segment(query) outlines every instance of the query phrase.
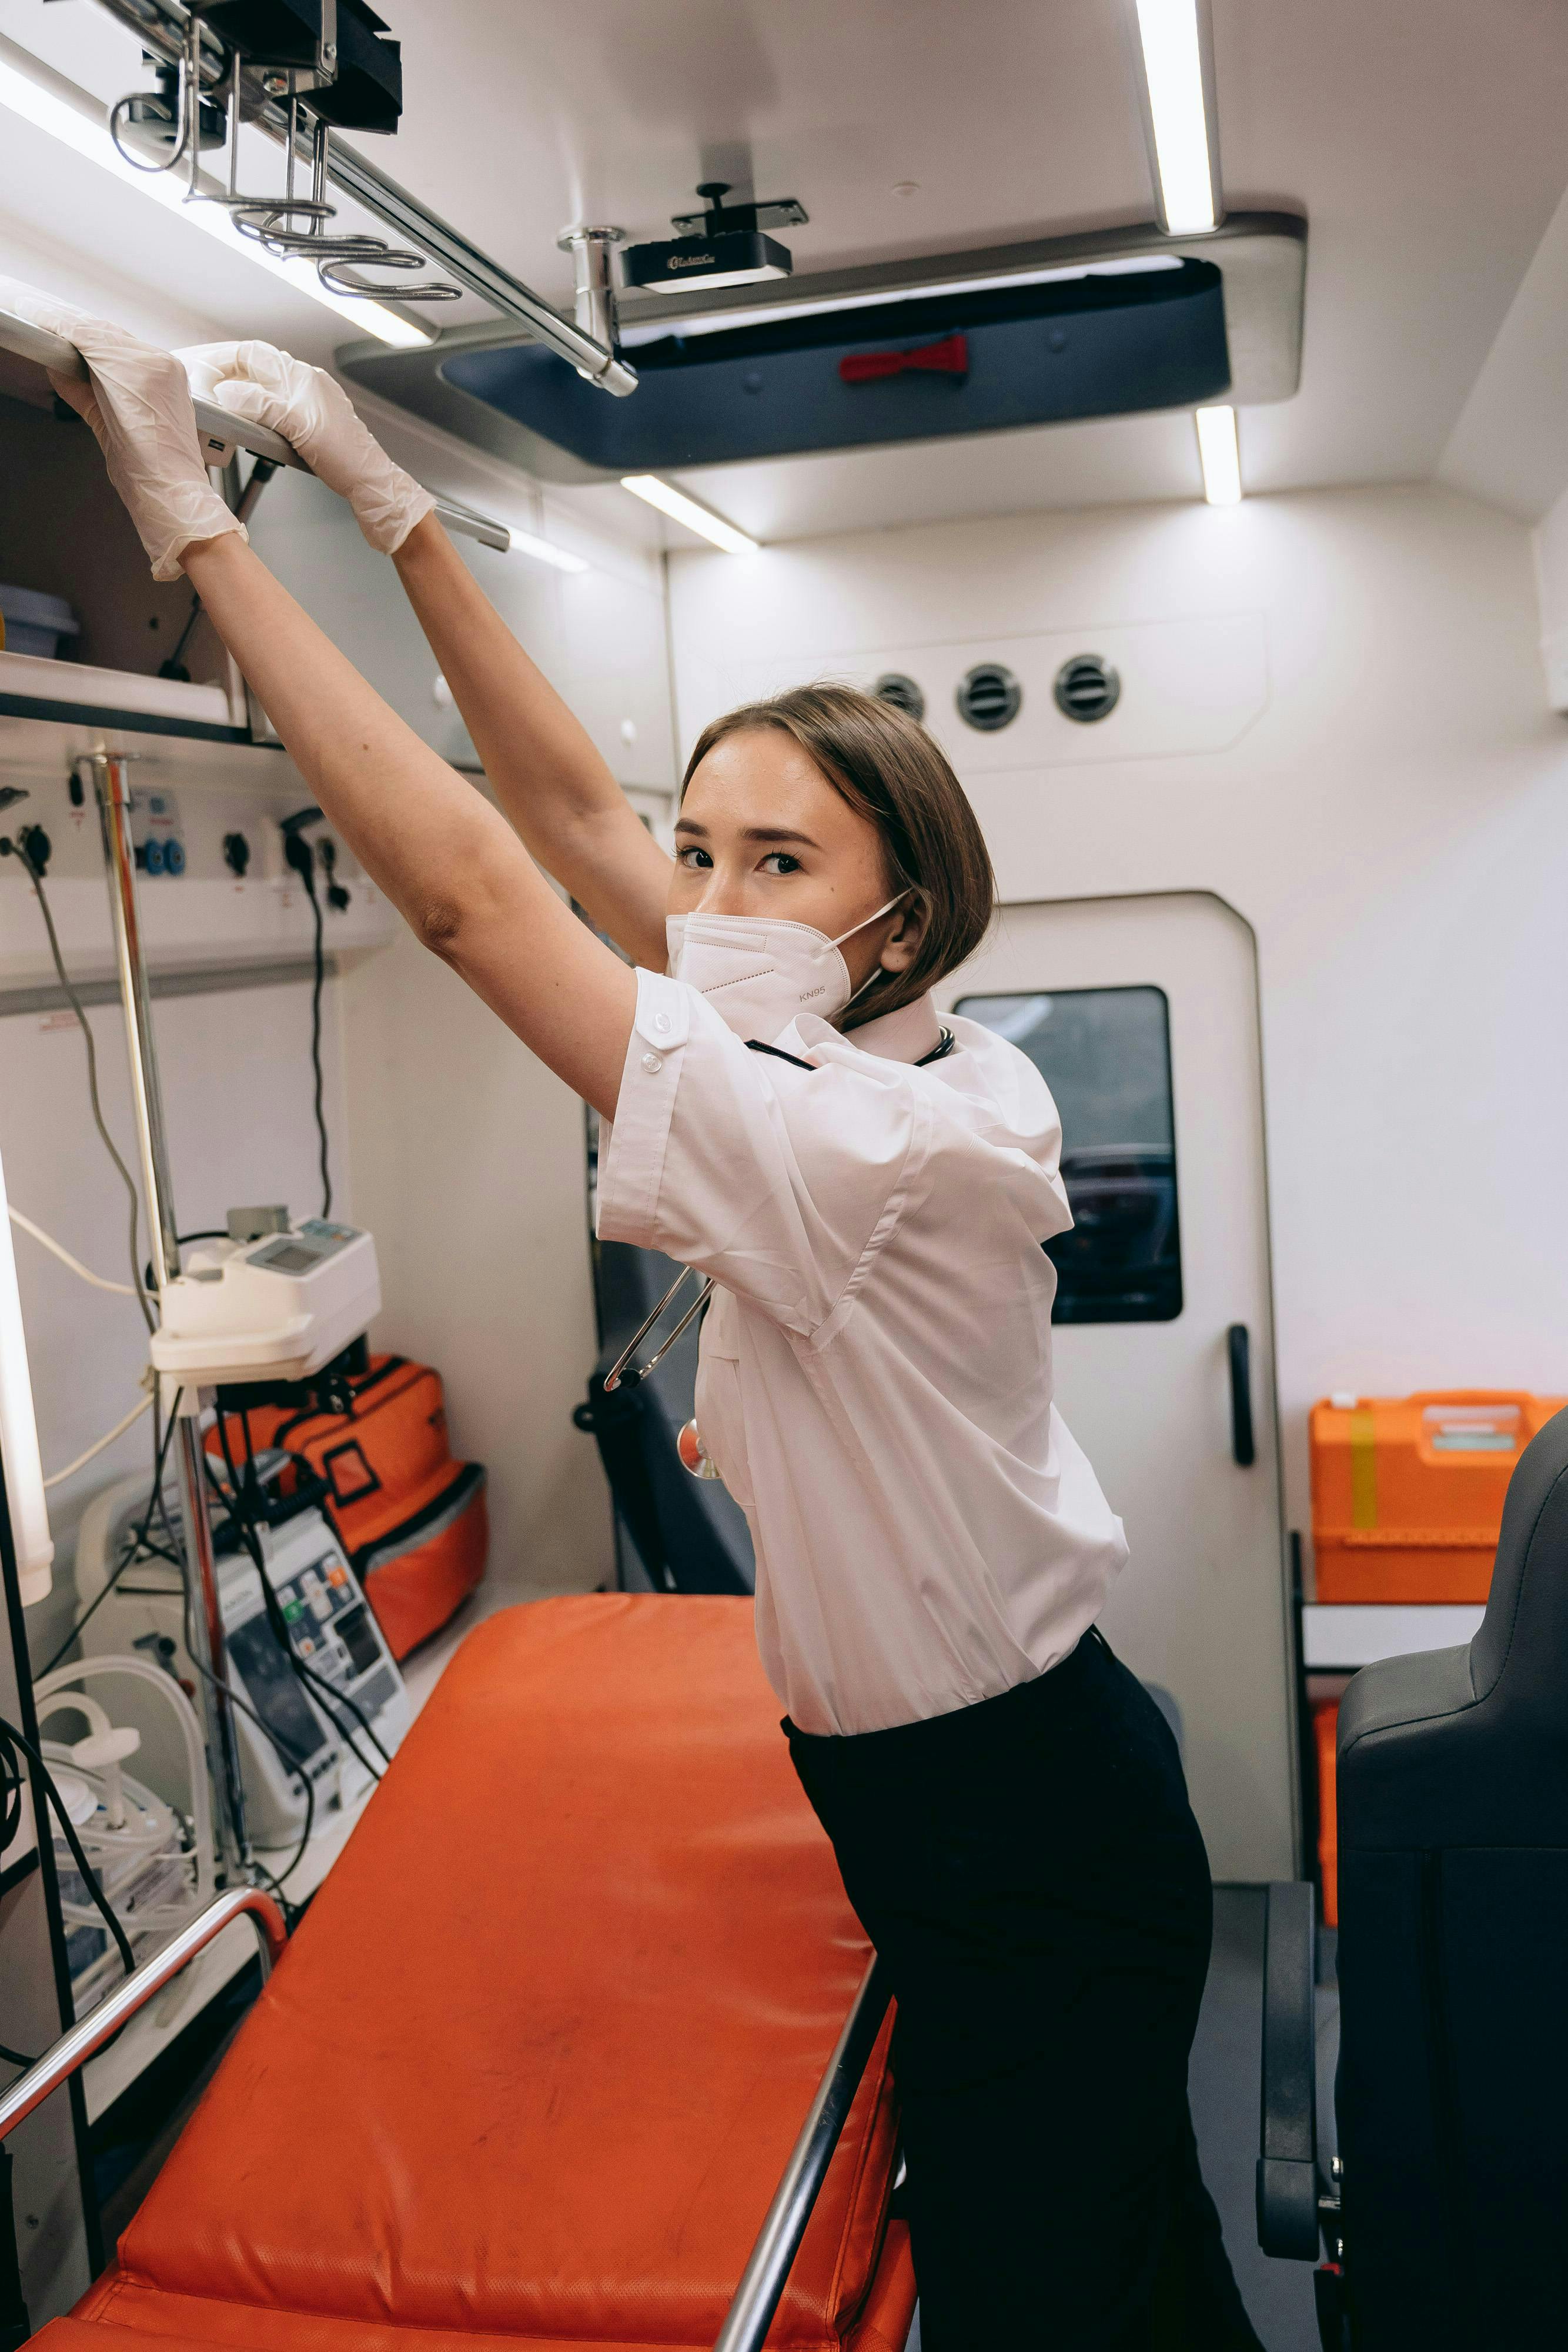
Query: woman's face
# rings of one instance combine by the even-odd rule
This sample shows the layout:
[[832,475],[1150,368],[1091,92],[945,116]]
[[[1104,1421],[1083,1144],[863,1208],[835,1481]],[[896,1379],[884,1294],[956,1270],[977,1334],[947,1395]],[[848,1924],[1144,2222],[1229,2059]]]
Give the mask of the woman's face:
[[[849,805],[790,735],[773,726],[738,730],[719,741],[690,778],[675,828],[675,863],[668,910],[790,920],[807,924],[834,940],[876,912],[890,898],[881,838],[874,825]],[[878,963],[890,971],[907,969],[918,946],[924,918],[906,898],[883,919],[842,941],[841,951],[857,991]]]

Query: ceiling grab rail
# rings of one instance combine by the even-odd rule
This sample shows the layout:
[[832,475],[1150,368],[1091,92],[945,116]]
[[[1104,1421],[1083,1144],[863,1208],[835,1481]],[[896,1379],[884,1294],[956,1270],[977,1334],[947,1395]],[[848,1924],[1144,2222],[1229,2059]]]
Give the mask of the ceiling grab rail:
[[[605,391],[624,397],[637,389],[637,374],[610,347],[577,325],[340,139],[333,142],[324,170],[328,182],[423,251],[432,262],[503,315],[528,326],[538,339]],[[179,0],[99,0],[99,4],[127,26],[155,58],[177,67],[184,54],[191,15]],[[226,81],[230,72],[227,52],[213,35],[196,36],[197,80],[207,89]],[[256,111],[255,121],[282,144],[288,142],[290,126],[287,104],[274,101]],[[382,299],[404,299],[390,291]]]
[[[210,466],[223,466],[235,448],[273,464],[310,474],[312,470],[288,442],[266,425],[243,418],[214,403],[196,397],[193,404],[204,455]],[[0,349],[73,381],[88,381],[90,372],[76,347],[66,340],[0,309]],[[436,512],[448,530],[505,553],[512,544],[508,526],[457,501],[436,495]]]
[[760,2352],[893,1995],[883,1963],[875,1958],[866,1973],[769,2207],[714,2348],[714,2352]]

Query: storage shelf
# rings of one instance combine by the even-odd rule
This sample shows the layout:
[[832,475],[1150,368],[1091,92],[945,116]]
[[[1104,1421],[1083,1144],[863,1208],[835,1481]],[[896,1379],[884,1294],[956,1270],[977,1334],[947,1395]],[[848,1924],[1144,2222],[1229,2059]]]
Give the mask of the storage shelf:
[[1472,1639],[1485,1612],[1482,1603],[1439,1603],[1399,1604],[1362,1602],[1354,1603],[1308,1603],[1302,1609],[1303,1665],[1308,1672],[1355,1672],[1364,1665],[1395,1657],[1461,1645]]
[[235,726],[225,692],[219,686],[138,675],[0,649],[0,715],[131,728],[144,733],[186,735],[210,740],[249,741],[249,729]]
[[0,717],[78,725],[86,723],[120,730],[204,741],[249,744],[253,740],[248,730],[214,722],[88,703],[53,701],[0,691]]

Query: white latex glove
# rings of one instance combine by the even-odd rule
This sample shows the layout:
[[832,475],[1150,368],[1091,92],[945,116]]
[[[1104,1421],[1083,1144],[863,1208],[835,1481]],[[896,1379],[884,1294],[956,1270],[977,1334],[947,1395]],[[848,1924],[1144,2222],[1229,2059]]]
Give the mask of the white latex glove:
[[89,314],[8,278],[0,278],[0,308],[71,342],[89,366],[90,384],[50,374],[55,390],[84,416],[104,452],[109,476],[130,513],[159,582],[180,576],[179,556],[190,544],[232,532],[247,535],[208,479],[185,374],[177,359]]
[[367,542],[382,553],[392,554],[436,503],[433,496],[391,459],[357,415],[345,391],[330,375],[264,341],[249,341],[193,347],[179,353],[196,393],[243,417],[268,426],[287,440],[323,482],[349,500]]

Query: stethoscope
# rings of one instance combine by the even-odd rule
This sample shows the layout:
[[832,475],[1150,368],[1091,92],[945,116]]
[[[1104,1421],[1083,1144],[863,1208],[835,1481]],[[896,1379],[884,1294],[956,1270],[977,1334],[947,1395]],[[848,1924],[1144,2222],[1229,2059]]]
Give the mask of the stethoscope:
[[[636,1351],[664,1314],[696,1268],[683,1268],[674,1283],[640,1326],[604,1378],[602,1387],[605,1394],[637,1385],[646,1378],[702,1311],[715,1286],[714,1277],[702,1277],[694,1301],[644,1363],[632,1363]],[[685,1423],[677,1437],[676,1451],[683,1466],[692,1475],[701,1479],[718,1480],[721,1475],[706,1450],[695,1418]]]

